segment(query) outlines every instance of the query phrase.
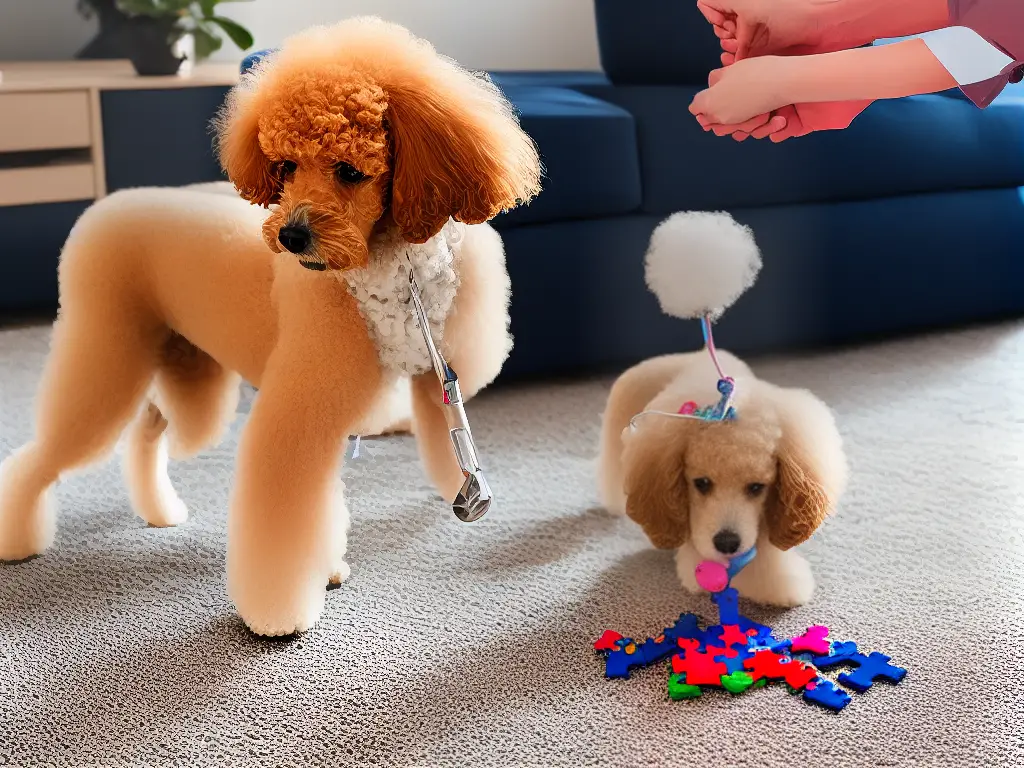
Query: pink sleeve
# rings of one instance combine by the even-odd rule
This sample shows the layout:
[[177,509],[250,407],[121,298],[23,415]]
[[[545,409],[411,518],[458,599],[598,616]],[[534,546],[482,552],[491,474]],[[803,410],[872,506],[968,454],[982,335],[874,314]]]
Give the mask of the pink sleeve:
[[979,108],[987,107],[1002,91],[1008,83],[1020,82],[1024,77],[1024,0],[949,0],[950,25],[970,28],[1013,59],[1013,63],[1008,65],[999,76],[960,88]]

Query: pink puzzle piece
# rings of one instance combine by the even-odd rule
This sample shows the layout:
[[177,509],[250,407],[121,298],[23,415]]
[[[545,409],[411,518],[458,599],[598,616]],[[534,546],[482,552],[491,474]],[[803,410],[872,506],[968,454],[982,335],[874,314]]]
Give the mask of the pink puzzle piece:
[[829,630],[826,626],[817,625],[809,627],[803,635],[793,638],[791,649],[791,653],[797,653],[805,651],[813,653],[817,655],[825,655],[829,654],[831,645],[828,639]]

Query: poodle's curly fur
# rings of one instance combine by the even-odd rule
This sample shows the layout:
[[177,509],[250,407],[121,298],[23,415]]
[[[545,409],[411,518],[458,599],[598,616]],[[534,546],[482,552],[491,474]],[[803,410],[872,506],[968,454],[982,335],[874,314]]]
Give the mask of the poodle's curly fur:
[[[644,410],[676,413],[685,402],[715,403],[717,372],[706,351],[652,358],[626,371],[614,384],[604,412],[599,464],[602,495],[608,509],[625,514],[638,523],[656,548],[677,549],[677,571],[684,586],[693,591],[699,590],[694,573],[697,563],[706,559],[721,561],[757,546],[759,555],[733,581],[741,595],[762,603],[790,606],[805,603],[813,594],[814,580],[806,561],[792,549],[810,538],[834,508],[846,485],[847,467],[842,441],[830,410],[807,390],[778,387],[757,378],[742,361],[723,351],[718,356],[735,381],[737,420],[720,422],[646,414],[629,423]],[[721,542],[732,552],[721,552]]]
[[[167,457],[192,455],[218,439],[235,412],[242,377],[260,389],[241,438],[228,517],[227,587],[242,618],[255,633],[278,636],[310,628],[323,612],[325,585],[345,578],[347,514],[337,473],[347,436],[402,428],[410,419],[426,469],[442,495],[451,500],[463,482],[441,407],[441,390],[431,369],[390,364],[389,360],[421,360],[418,350],[380,350],[382,320],[362,305],[368,300],[355,273],[407,249],[378,250],[382,243],[426,244],[453,220],[460,223],[458,242],[444,241],[458,275],[444,275],[456,292],[443,302],[448,316],[430,319],[444,330],[444,348],[468,398],[495,378],[509,351],[508,316],[509,286],[501,240],[487,220],[537,195],[542,171],[536,149],[493,82],[464,70],[400,27],[364,16],[296,35],[234,88],[217,122],[219,157],[234,188],[138,189],[117,192],[89,207],[70,233],[60,261],[60,310],[37,398],[36,435],[0,465],[0,560],[18,560],[40,553],[53,542],[55,522],[48,491],[62,473],[103,457],[123,434],[125,438],[125,475],[136,512],[153,526],[178,525],[188,514],[167,478]],[[297,228],[306,241],[286,237]],[[380,276],[406,273],[380,268]]]

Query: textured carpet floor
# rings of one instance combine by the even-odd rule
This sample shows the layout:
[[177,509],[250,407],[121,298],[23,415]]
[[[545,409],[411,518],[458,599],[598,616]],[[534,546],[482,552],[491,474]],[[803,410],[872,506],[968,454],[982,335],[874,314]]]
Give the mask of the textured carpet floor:
[[[589,643],[607,627],[644,638],[686,609],[710,616],[709,603],[680,591],[670,554],[651,550],[634,525],[599,510],[592,476],[596,437],[608,381],[513,388],[483,395],[469,409],[500,505],[479,524],[461,525],[429,489],[409,438],[365,442],[363,456],[346,470],[354,522],[350,540],[351,580],[328,595],[325,617],[317,628],[291,643],[260,640],[246,632],[225,596],[225,510],[241,418],[223,446],[197,460],[173,466],[172,476],[193,517],[179,529],[151,530],[133,516],[115,463],[66,479],[57,490],[62,510],[56,546],[44,557],[0,568],[0,764],[72,766],[564,766],[737,766],[1024,766],[1024,471],[1024,325],[1011,325],[806,359],[762,362],[754,369],[779,383],[808,385],[834,406],[849,447],[854,481],[839,513],[806,548],[820,583],[812,605],[776,615],[745,605],[745,612],[790,634],[819,621],[909,667],[902,686],[878,685],[836,717],[774,688],[736,698],[711,693],[694,702],[668,702],[664,668],[641,671],[628,681],[607,681]],[[46,328],[0,332],[0,456],[29,436],[32,396],[47,347]]]

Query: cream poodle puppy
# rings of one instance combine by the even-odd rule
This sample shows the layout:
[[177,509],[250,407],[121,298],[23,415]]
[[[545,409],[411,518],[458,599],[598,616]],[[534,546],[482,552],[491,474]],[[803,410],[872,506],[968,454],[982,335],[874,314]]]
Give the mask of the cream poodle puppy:
[[603,417],[599,465],[602,497],[609,510],[625,514],[638,523],[656,548],[677,548],[677,574],[688,591],[699,592],[694,570],[702,559],[723,562],[756,546],[758,555],[732,581],[740,595],[765,605],[796,606],[811,600],[815,584],[808,562],[793,548],[809,538],[833,509],[845,486],[847,471],[841,437],[828,406],[806,390],[779,387],[756,378],[742,360],[721,351],[718,357],[735,381],[737,419],[713,422],[689,418],[672,418],[653,413],[631,420],[645,411],[676,413],[685,402],[711,403],[718,399],[716,370],[706,351],[651,358],[626,371],[613,385]]
[[35,437],[0,464],[0,560],[20,560],[43,552],[54,540],[55,515],[46,498],[61,474],[103,457],[123,434],[126,439],[125,472],[135,512],[155,527],[180,524],[187,515],[166,474],[167,456],[191,456],[217,440],[235,413],[240,378],[260,388],[239,447],[228,519],[227,586],[241,619],[259,635],[285,635],[311,628],[323,611],[327,583],[344,580],[347,518],[338,471],[348,436],[381,431],[412,418],[422,461],[442,496],[452,501],[465,479],[451,445],[440,388],[410,302],[408,270],[415,270],[433,336],[470,397],[496,377],[511,347],[508,325],[509,286],[500,236],[485,221],[536,196],[542,171],[535,145],[521,128],[511,105],[491,81],[468,72],[402,28],[373,18],[356,18],[293,36],[233,89],[217,129],[220,160],[238,194],[217,189],[137,189],[118,192],[94,204],[75,224],[59,263],[60,310],[38,394]]
[[830,409],[807,390],[778,387],[757,378],[743,361],[714,347],[712,323],[754,283],[761,268],[761,257],[752,231],[723,212],[681,212],[669,217],[654,230],[644,264],[647,283],[667,315],[701,320],[706,344],[702,351],[647,359],[621,375],[612,387],[603,417],[599,463],[601,493],[608,510],[624,513],[640,525],[656,548],[677,548],[677,575],[688,590],[699,590],[694,570],[702,559],[726,563],[757,546],[757,555],[732,581],[741,595],[761,603],[795,607],[810,600],[815,584],[808,564],[793,548],[809,538],[835,506],[846,485],[847,465],[841,437]]

